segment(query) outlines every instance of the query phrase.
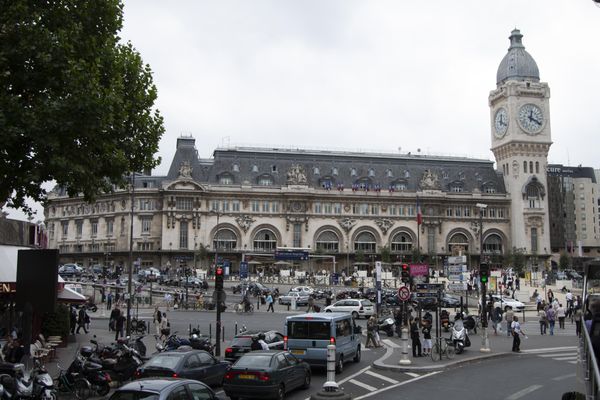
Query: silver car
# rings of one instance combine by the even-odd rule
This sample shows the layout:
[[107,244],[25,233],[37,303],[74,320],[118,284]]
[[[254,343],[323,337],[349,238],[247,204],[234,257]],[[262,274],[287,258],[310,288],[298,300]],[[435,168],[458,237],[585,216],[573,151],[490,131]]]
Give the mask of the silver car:
[[308,305],[309,296],[296,291],[291,291],[286,295],[280,296],[278,302],[282,305],[291,305],[293,297],[294,298],[296,299],[296,305],[300,306],[304,305]]

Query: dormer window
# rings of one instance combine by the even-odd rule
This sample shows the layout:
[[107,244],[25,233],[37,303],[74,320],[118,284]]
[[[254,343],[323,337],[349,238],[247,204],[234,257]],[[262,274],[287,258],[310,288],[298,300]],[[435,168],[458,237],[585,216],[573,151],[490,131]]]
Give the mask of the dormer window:
[[368,172],[368,176],[370,177],[374,177],[375,176],[375,172],[373,168],[370,168]]
[[238,163],[234,163],[232,167],[232,171],[235,172],[239,172],[240,168],[239,169],[239,165]]
[[278,171],[277,166],[278,165],[272,165],[271,167],[271,171],[274,173],[276,173]]
[[404,178],[410,178],[410,172],[408,170],[404,170],[403,175],[404,173]]
[[257,173],[259,170],[257,165],[253,165],[251,169],[252,172]]
[[258,177],[257,184],[260,186],[269,186],[273,185],[273,178],[269,175],[262,175]]
[[319,167],[314,167],[313,171],[314,175],[318,175],[320,174],[320,170]]
[[337,176],[338,174],[338,168],[334,167],[332,169],[332,175]]
[[350,176],[355,176],[357,175],[356,168],[351,168],[350,174],[352,175]]
[[391,169],[388,169],[386,172],[386,176],[389,177],[393,177],[393,173]]

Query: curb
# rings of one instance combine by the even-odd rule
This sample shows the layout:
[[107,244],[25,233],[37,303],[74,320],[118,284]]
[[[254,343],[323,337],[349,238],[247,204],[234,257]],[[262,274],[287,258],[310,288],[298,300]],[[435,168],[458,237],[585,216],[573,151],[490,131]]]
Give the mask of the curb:
[[440,364],[421,366],[404,366],[388,364],[383,362],[392,355],[395,349],[386,346],[386,354],[379,359],[374,361],[371,366],[375,369],[399,372],[429,372],[442,371],[454,367],[468,364],[490,359],[506,357],[514,355],[510,352],[504,352],[485,354],[457,360]]

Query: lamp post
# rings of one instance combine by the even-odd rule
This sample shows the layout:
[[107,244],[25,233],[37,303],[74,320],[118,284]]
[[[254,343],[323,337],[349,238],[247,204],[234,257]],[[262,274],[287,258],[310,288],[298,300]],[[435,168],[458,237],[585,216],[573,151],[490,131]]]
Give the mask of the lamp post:
[[[221,303],[222,293],[216,292],[215,300],[216,314],[216,333],[215,337],[216,341],[215,346],[215,356],[220,358],[221,350],[221,344],[220,346],[221,338]],[[218,266],[218,242],[217,238],[219,222],[220,214],[217,210],[212,210],[211,213],[215,213],[217,218],[215,230],[215,234],[213,242],[215,253],[214,265],[215,275],[215,288],[216,286],[217,278],[216,273]]]
[[[482,346],[480,349],[481,352],[491,352],[487,329],[487,303],[486,299],[487,295],[487,282],[481,282],[481,302],[482,310],[481,315],[482,331]],[[487,204],[477,203],[476,206],[479,210],[479,224],[480,254],[480,258],[479,262],[481,271],[481,265],[483,262],[483,210],[487,209]]]
[[130,200],[131,204],[130,213],[130,225],[129,258],[128,284],[127,303],[126,335],[130,337],[131,331],[131,299],[132,287],[133,265],[133,232],[134,212],[135,190],[135,172],[132,172],[131,177],[131,193]]

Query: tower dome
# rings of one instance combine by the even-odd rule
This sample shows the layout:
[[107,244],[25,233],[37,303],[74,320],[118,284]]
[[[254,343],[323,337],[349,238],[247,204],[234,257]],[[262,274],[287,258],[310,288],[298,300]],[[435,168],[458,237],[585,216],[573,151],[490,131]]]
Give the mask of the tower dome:
[[515,80],[522,81],[527,80],[535,82],[540,82],[538,67],[534,59],[525,49],[522,43],[522,35],[518,29],[514,29],[511,33],[510,40],[510,46],[507,53],[502,60],[497,71],[497,85],[501,85],[508,80]]

